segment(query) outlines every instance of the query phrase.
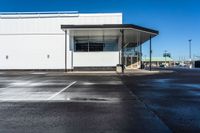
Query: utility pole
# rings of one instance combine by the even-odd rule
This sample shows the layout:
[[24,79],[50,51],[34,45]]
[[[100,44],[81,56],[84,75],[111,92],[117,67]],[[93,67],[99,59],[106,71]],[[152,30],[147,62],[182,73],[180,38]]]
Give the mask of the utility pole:
[[192,39],[188,40],[189,42],[189,63],[190,61],[189,65],[190,63],[189,67],[192,68],[192,63],[191,50],[191,45]]
[[164,51],[165,63],[165,68],[166,66],[166,60],[167,54],[167,50]]

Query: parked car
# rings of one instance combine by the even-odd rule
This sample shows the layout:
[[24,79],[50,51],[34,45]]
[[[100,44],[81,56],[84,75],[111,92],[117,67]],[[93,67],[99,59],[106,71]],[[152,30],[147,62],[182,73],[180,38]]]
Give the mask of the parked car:
[[159,68],[160,67],[162,67],[162,68],[166,66],[164,64],[160,64]]
[[187,65],[183,63],[180,63],[179,66],[182,67],[186,67]]

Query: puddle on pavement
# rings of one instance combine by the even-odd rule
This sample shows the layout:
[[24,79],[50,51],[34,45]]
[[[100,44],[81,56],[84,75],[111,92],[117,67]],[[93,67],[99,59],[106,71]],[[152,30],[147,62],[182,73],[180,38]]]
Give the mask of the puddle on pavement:
[[80,101],[95,101],[93,102],[97,101],[101,101],[105,102],[106,101],[111,101],[109,99],[99,98],[87,98],[78,97],[74,98],[68,98],[67,100]]
[[194,84],[196,83],[192,84],[183,83],[179,83],[175,82],[177,83],[173,82],[176,80],[172,79],[156,79],[151,82],[149,83],[152,85],[158,87],[170,87],[168,88],[177,87],[175,88],[180,87],[185,87],[188,88],[186,87],[191,88],[200,89],[200,84]]
[[151,86],[157,87],[161,88],[159,87],[164,88],[162,87],[166,88],[170,88],[170,86],[174,84],[173,83],[172,81],[175,79],[153,79],[155,80],[151,80],[148,84]]
[[178,86],[182,86],[187,87],[196,88],[200,89],[200,84],[194,84],[180,83],[174,83],[170,81],[174,81],[174,79],[156,79],[152,81],[154,82],[152,83],[160,83],[161,85],[165,84],[169,84]]
[[200,84],[179,84],[182,86],[194,88],[200,89]]
[[174,79],[156,79],[152,82],[159,83],[168,83]]
[[116,102],[129,101],[133,101],[137,99],[133,98],[94,98],[90,97],[92,98],[82,97],[75,97],[69,98],[69,97],[64,99],[67,101],[74,101],[89,102]]

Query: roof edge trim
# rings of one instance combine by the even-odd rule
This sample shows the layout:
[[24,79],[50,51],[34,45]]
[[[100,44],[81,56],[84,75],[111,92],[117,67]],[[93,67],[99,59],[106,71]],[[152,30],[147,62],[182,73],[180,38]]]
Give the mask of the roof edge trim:
[[100,25],[61,25],[61,29],[79,29],[90,28],[88,29],[92,28],[91,29],[95,28],[99,28],[101,29],[105,28],[108,29],[113,28],[128,29],[126,28],[130,29],[134,29],[147,32],[152,33],[158,35],[159,33],[159,31],[153,29],[147,28],[132,24],[104,24]]

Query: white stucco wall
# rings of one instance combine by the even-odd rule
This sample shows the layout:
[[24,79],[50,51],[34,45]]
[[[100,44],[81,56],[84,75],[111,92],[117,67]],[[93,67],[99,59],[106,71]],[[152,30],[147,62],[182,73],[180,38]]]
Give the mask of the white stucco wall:
[[[0,36],[0,69],[63,69],[64,66],[63,61],[64,63],[64,53],[65,51],[63,43],[64,43],[64,35],[11,35],[7,36]],[[6,59],[6,54],[8,57],[8,59]],[[51,57],[47,58],[47,56],[48,55]]]
[[102,67],[100,66],[105,67],[115,67],[118,63],[119,65],[119,52],[74,52],[73,55],[73,61],[74,67]]
[[53,34],[64,33],[61,29],[61,24],[72,25],[82,25],[87,24],[85,25],[96,24],[121,24],[122,22],[122,14],[118,13],[112,13],[110,14],[80,14],[73,16],[64,16],[64,18],[61,14],[60,18],[58,14],[57,17],[55,17],[47,16],[43,18],[43,15],[37,16],[39,15],[31,15],[23,18],[23,15],[15,15],[17,16],[12,18],[12,17],[7,18],[3,17],[0,14],[0,34],[36,34],[40,33],[45,34]]
[[[64,24],[109,24],[122,24],[122,14],[118,13],[115,14],[79,14],[74,16],[72,15],[68,16],[62,14],[61,16],[49,15],[44,16],[32,15],[0,15],[0,69],[65,69],[65,36],[64,31],[61,30],[61,25]],[[67,60],[71,63],[72,56],[69,56],[67,52]],[[74,67],[68,63],[68,69]],[[49,60],[47,57],[48,53],[50,56]],[[8,56],[8,59],[5,57]]]

